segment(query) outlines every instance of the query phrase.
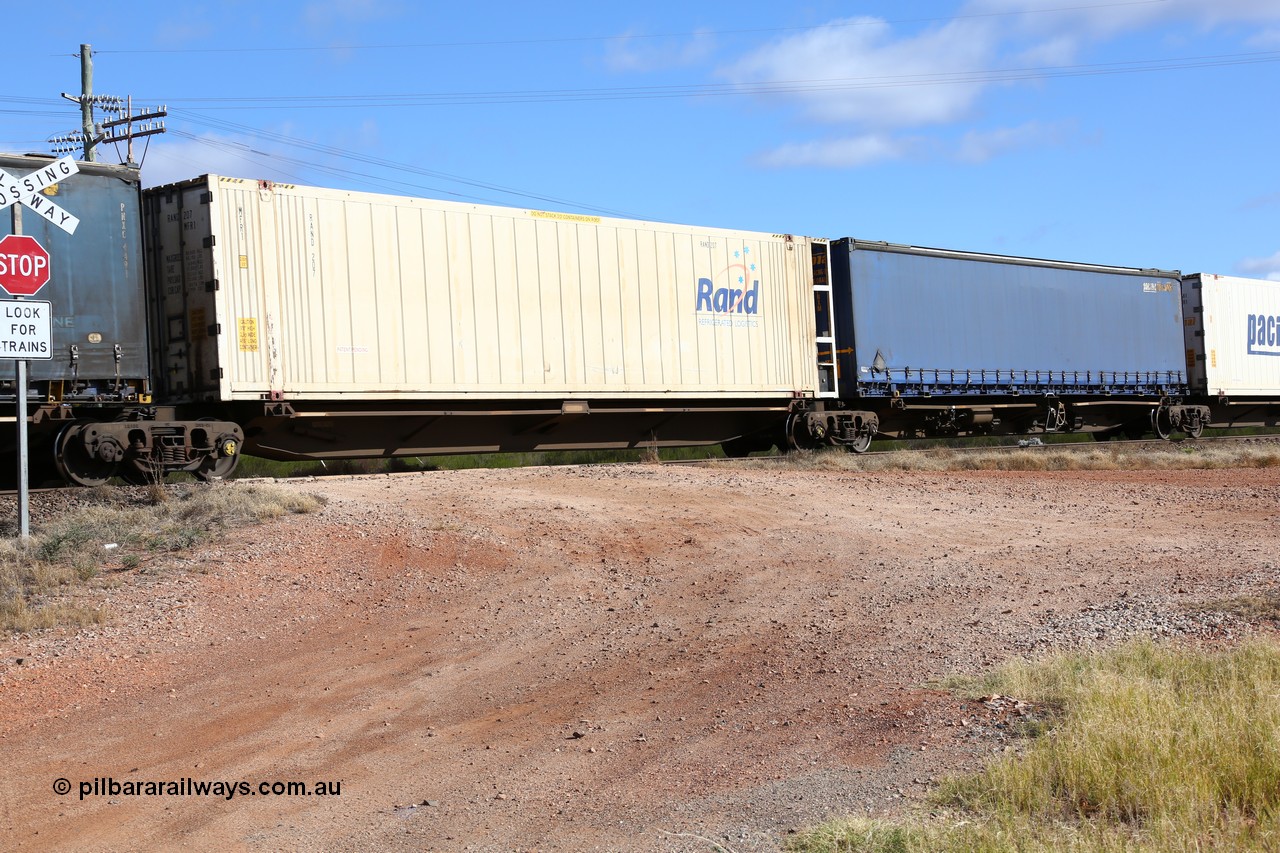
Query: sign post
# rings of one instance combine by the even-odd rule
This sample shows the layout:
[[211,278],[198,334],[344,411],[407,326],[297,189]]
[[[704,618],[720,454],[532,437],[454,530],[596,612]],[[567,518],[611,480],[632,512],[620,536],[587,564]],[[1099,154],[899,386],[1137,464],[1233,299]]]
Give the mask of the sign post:
[[41,191],[64,178],[79,171],[74,159],[67,156],[18,179],[0,169],[0,209],[12,206],[12,234],[0,240],[0,286],[16,298],[0,314],[0,358],[15,358],[15,414],[18,450],[18,500],[20,537],[24,541],[30,537],[29,483],[29,448],[27,422],[28,363],[29,358],[52,359],[50,302],[25,304],[24,297],[34,295],[49,281],[51,264],[48,252],[33,237],[22,235],[22,205],[26,206],[69,234],[73,234],[79,222],[77,218],[51,202]]
[[[20,539],[25,542],[30,536],[29,485],[29,452],[27,422],[27,360],[19,358],[15,363],[15,423],[17,431],[18,457],[17,466],[19,525]],[[0,241],[0,252],[5,251],[6,246],[16,251],[6,269],[22,266],[16,260],[20,253],[29,259],[28,267],[35,266],[35,254],[24,254],[31,251],[25,241],[33,238],[22,238],[22,217],[21,207],[15,204],[12,211],[13,225],[13,234]],[[12,276],[6,275],[0,279],[0,286],[6,286]],[[46,251],[44,267],[47,282],[48,256]]]

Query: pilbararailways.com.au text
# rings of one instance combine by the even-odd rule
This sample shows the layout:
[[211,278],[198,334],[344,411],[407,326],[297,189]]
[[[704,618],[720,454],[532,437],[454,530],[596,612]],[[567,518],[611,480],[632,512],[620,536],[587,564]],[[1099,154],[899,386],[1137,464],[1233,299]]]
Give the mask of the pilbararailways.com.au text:
[[[341,796],[342,780],[313,782],[277,780],[252,783],[247,781],[197,780],[188,777],[175,780],[117,780],[111,777],[96,777],[91,780],[81,780],[76,784],[80,801],[90,797],[109,796],[113,797],[124,796],[150,797],[167,796],[213,797],[231,800],[236,797],[259,796]],[[63,796],[74,790],[70,779],[60,778],[53,782],[54,793]]]

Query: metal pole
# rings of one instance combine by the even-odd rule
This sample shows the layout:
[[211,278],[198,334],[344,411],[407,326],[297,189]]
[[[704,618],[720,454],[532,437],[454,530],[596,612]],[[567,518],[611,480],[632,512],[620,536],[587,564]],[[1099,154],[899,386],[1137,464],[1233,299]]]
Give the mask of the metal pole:
[[[27,420],[27,406],[28,364],[26,359],[19,358],[15,362],[16,371],[15,386],[16,423],[18,447],[18,468],[17,472],[19,525],[20,537],[24,542],[30,538],[29,483],[29,474],[28,470],[29,454]],[[22,233],[22,222],[21,205],[14,203],[12,207],[13,234],[18,235]]]
[[95,134],[92,105],[93,87],[92,45],[81,44],[80,49],[82,89],[80,101],[82,113],[82,130],[84,138],[84,160],[90,162],[96,161],[96,157],[93,147],[93,141]]
[[[132,123],[125,124],[127,136],[127,164],[132,165],[135,163],[133,155],[134,151],[133,144]],[[132,117],[132,95],[130,94],[127,99],[127,113],[121,118],[128,117]]]
[[16,400],[17,410],[16,414],[19,450],[18,457],[18,497],[20,538],[25,541],[30,535],[29,490],[29,477],[28,468],[29,454],[27,420],[27,359],[16,359]]

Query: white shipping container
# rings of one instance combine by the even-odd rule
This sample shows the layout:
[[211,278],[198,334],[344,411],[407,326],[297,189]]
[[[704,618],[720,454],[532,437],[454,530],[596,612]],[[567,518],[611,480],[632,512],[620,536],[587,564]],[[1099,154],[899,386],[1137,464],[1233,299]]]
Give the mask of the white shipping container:
[[1246,397],[1280,395],[1280,282],[1207,274],[1185,276],[1182,284],[1187,363],[1193,392],[1215,396]]
[[145,193],[160,286],[161,355],[166,360],[168,391],[193,399],[286,400],[774,398],[813,393],[818,380],[814,354],[814,302],[809,240],[802,238],[342,191],[207,176]]

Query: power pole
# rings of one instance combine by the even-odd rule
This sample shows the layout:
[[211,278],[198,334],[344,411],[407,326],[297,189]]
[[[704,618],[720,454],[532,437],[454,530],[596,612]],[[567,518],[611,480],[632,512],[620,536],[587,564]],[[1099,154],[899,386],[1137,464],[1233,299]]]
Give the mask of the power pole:
[[84,144],[84,154],[83,159],[88,162],[93,162],[96,158],[94,150],[94,125],[92,108],[93,86],[93,70],[91,45],[81,43],[80,48],[81,72],[81,86],[82,90],[80,100],[81,107],[82,129]]
[[[90,162],[96,161],[96,148],[100,143],[128,141],[127,159],[128,165],[135,166],[133,155],[133,139],[165,132],[164,122],[153,121],[168,115],[164,106],[134,114],[131,95],[128,99],[93,94],[92,45],[82,44],[80,48],[82,92],[78,97],[64,92],[61,97],[80,104],[82,129],[48,138],[55,154],[68,154],[83,146],[83,160]],[[115,114],[116,118],[97,124],[94,119],[94,106]],[[134,125],[139,122],[147,123],[135,129]]]

